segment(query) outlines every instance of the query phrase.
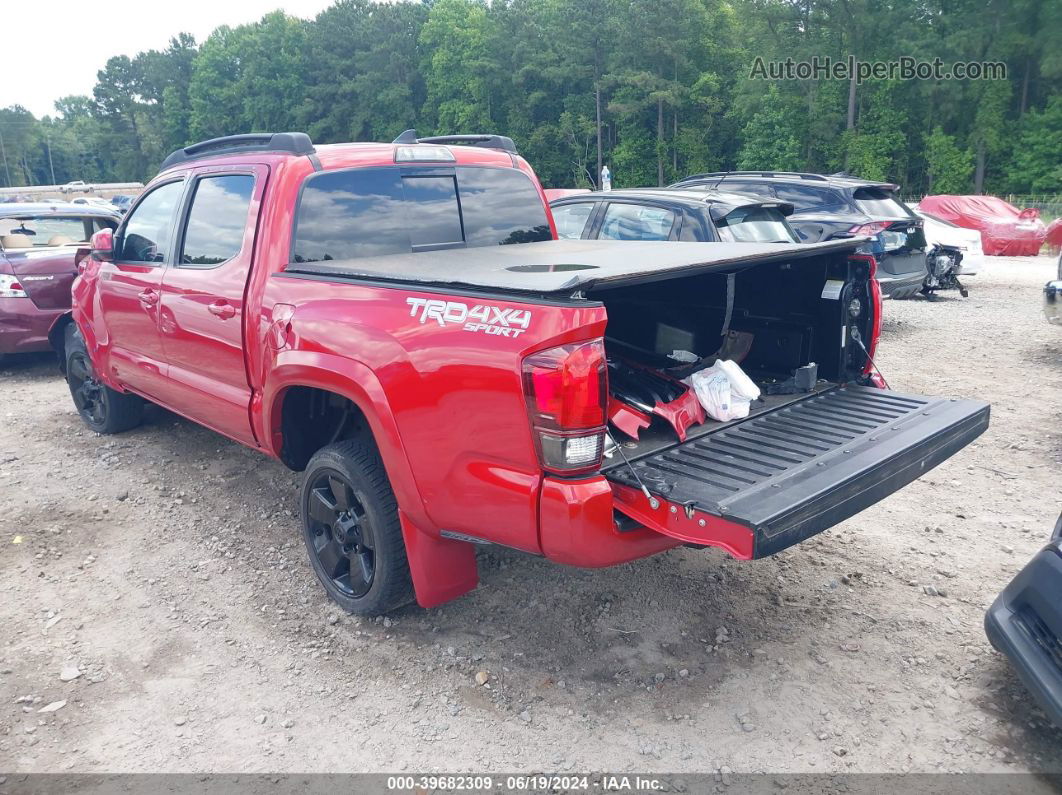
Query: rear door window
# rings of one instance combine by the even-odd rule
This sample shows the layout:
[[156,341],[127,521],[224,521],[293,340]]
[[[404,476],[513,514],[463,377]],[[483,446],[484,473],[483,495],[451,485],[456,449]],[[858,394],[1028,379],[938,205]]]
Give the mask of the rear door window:
[[185,267],[211,267],[222,263],[237,255],[241,251],[254,184],[254,177],[250,175],[225,175],[200,178],[197,184],[188,217],[179,264]]
[[577,239],[581,238],[589,218],[595,206],[595,202],[583,202],[552,207],[553,215],[559,239]]
[[598,239],[623,240],[668,240],[676,217],[673,211],[660,207],[612,202],[608,206],[598,235]]
[[307,177],[296,215],[292,256],[294,262],[346,259],[465,246],[484,246],[538,241],[552,238],[542,198],[530,179],[518,170],[475,167],[419,167],[404,169],[398,166],[325,172]]

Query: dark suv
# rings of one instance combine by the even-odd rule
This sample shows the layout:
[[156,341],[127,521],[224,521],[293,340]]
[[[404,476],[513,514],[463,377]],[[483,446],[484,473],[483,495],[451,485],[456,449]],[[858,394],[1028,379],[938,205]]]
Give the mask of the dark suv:
[[884,297],[905,298],[920,293],[927,275],[925,239],[922,220],[896,197],[898,185],[859,179],[845,175],[823,175],[797,172],[749,171],[734,171],[692,175],[674,184],[670,188],[712,187],[734,192],[769,197],[793,204],[795,209],[788,221],[804,243],[856,236],[866,236],[872,238],[863,251],[873,254],[878,262],[877,275]]

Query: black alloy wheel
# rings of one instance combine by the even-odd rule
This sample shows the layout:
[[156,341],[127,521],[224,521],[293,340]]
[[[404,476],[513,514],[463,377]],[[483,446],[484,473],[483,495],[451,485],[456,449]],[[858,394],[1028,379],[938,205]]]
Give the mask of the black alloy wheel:
[[101,383],[96,379],[86,353],[79,349],[70,354],[67,364],[68,382],[73,400],[78,411],[91,426],[102,425],[106,418],[106,397]]
[[375,538],[367,512],[355,493],[354,488],[342,473],[332,469],[324,469],[316,473],[308,491],[307,515],[312,535],[311,553],[315,556],[322,572],[345,597],[356,598],[364,596],[372,586],[376,570]]

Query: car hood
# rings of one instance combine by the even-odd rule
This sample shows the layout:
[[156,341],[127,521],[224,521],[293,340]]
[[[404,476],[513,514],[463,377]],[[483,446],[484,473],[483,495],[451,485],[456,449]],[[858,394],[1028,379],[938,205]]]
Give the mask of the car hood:
[[78,249],[75,245],[24,250],[17,249],[4,251],[3,257],[20,284],[37,307],[44,309],[68,309],[71,305],[71,285],[77,274],[74,259]]

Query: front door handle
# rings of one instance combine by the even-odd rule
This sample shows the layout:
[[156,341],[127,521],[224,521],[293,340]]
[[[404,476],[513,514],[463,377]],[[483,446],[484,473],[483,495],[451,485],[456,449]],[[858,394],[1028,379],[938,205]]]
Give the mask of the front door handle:
[[208,310],[214,315],[224,320],[234,317],[236,313],[235,307],[224,301],[219,301],[208,305]]
[[151,288],[138,293],[138,297],[141,303],[148,309],[158,303],[159,299],[159,293]]

